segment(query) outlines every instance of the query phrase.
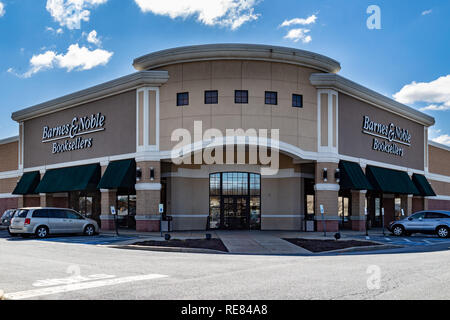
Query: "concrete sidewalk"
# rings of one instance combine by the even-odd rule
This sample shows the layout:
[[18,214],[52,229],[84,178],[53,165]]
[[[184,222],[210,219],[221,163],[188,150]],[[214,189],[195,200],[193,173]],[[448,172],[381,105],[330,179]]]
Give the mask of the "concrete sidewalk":
[[[213,238],[220,239],[228,249],[229,253],[236,254],[282,254],[311,254],[311,252],[305,249],[295,245],[282,239],[293,239],[297,238],[310,239],[318,239],[325,240],[334,239],[334,233],[328,233],[325,237],[323,233],[315,232],[277,231],[186,231],[184,232],[169,232],[173,239],[204,239],[207,233],[211,234]],[[164,237],[162,237],[160,232],[150,232],[141,233],[130,230],[119,230],[121,236],[132,236],[137,239],[124,241],[121,245],[128,245],[138,241],[153,240],[160,241],[164,241]],[[343,240],[361,240],[361,236],[365,236],[365,232],[343,231],[341,234]],[[378,235],[383,235],[381,231],[372,231],[368,234],[372,236]],[[101,235],[114,235],[115,231],[103,231]],[[163,235],[168,233],[163,231]]]

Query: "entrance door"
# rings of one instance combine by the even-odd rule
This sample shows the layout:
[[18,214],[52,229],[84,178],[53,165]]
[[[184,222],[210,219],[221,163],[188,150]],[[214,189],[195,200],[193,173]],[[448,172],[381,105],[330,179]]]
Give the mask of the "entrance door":
[[235,230],[250,229],[249,198],[247,197],[231,196],[233,197],[223,197],[223,211],[221,217],[221,229],[230,229]]

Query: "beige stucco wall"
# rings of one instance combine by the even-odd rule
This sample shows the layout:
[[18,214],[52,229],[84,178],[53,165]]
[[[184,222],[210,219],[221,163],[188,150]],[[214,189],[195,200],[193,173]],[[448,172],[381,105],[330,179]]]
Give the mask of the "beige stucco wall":
[[[25,168],[87,159],[108,156],[131,153],[136,152],[136,91],[134,90],[128,92],[119,94],[72,108],[25,121],[24,126],[24,164]],[[73,151],[56,154],[52,154],[52,143],[42,143],[42,135],[44,126],[55,127],[69,123],[71,123],[74,117],[80,117],[89,116],[100,113],[106,117],[105,126],[105,131],[95,133],[87,135],[81,135],[84,139],[93,138],[93,144],[92,148]],[[61,144],[65,139],[59,141]]]
[[450,176],[450,151],[449,151],[429,145],[429,172],[443,175]]
[[18,141],[1,145],[0,146],[0,172],[10,171],[17,170],[18,168]]
[[[420,170],[424,170],[424,126],[412,121],[375,107],[369,104],[347,95],[340,93],[339,96],[339,153],[345,155],[377,161]],[[408,130],[412,136],[412,142],[410,147],[395,143],[404,148],[404,156],[402,157],[378,151],[373,150],[373,143],[374,137],[363,133],[363,124],[364,116],[369,116],[371,120],[380,123],[387,125],[394,123],[395,125]],[[376,138],[380,141],[384,141],[382,138]]]
[[[160,68],[169,72],[170,80],[160,88],[160,130],[161,150],[170,150],[176,143],[169,140],[174,129],[185,128],[192,132],[194,121],[203,121],[203,130],[210,128],[216,128],[221,130],[242,128],[246,130],[251,128],[260,129],[280,129],[280,140],[309,151],[317,151],[317,96],[316,89],[312,87],[309,81],[310,74],[319,72],[312,69],[279,63],[251,61],[208,61],[178,64]],[[219,103],[215,105],[204,105],[204,90],[219,90]],[[234,90],[249,90],[249,104],[234,104]],[[265,105],[264,100],[265,91],[278,91],[278,106]],[[176,97],[179,92],[189,92],[189,106],[181,107],[176,107]],[[304,95],[304,108],[292,108],[292,97],[293,93]]]

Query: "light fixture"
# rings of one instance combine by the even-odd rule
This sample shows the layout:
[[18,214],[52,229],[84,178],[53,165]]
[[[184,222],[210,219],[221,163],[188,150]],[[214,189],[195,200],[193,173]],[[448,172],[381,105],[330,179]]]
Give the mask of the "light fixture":
[[338,169],[340,168],[336,169],[335,175],[335,179],[338,184],[340,181],[340,169]]
[[141,180],[142,176],[142,172],[141,168],[137,167],[139,168],[136,168],[136,180],[139,181]]
[[327,182],[328,180],[328,170],[329,169],[325,168],[323,170],[323,178],[324,182]]
[[155,172],[154,168],[150,168],[150,179],[152,182],[155,178]]

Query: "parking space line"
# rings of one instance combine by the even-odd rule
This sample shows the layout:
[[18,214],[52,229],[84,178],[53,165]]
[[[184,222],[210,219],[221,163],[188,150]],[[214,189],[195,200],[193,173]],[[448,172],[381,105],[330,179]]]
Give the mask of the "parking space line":
[[59,286],[18,292],[9,294],[5,294],[5,299],[18,300],[29,299],[38,297],[69,292],[89,289],[108,286],[112,286],[126,283],[164,278],[168,277],[167,275],[153,274],[147,274],[149,275],[134,276],[119,278],[96,281]]

